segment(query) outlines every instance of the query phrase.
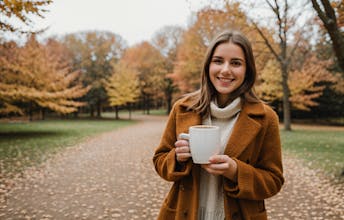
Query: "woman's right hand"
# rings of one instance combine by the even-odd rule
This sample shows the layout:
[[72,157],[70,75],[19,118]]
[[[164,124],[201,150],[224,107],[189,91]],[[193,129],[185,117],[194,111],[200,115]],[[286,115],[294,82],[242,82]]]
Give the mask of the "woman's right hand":
[[176,150],[175,148],[176,156],[176,160],[179,162],[184,162],[188,160],[191,156],[190,150],[189,143],[187,140],[183,139],[180,139],[176,141],[175,144]]

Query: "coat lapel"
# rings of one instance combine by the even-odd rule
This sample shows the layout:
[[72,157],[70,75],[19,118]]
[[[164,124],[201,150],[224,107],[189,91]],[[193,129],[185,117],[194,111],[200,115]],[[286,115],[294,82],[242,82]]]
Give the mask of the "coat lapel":
[[226,154],[232,157],[238,157],[254,139],[256,137],[262,126],[258,121],[251,117],[252,115],[255,116],[264,115],[264,109],[263,104],[259,103],[260,104],[244,104],[243,108],[233,129],[232,133],[225,149],[225,154]]
[[[176,129],[177,135],[180,133],[185,132],[183,133],[188,133],[189,126],[198,125],[202,124],[202,120],[201,116],[193,111],[180,111],[176,116]],[[189,100],[185,99],[181,104],[181,108],[182,107],[186,109],[189,105]]]

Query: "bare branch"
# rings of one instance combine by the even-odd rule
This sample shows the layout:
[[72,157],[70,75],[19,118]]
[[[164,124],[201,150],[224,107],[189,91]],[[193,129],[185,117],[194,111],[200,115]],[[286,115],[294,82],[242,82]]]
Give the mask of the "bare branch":
[[321,19],[321,20],[326,21],[328,20],[327,16],[325,14],[321,9],[317,1],[315,0],[311,0],[312,3],[314,8],[317,12],[319,16]]
[[269,41],[265,35],[255,22],[252,21],[253,24],[255,28],[263,39],[265,43],[269,49],[273,54],[277,60],[281,61],[280,57],[279,56],[272,46]]
[[327,17],[331,19],[331,21],[332,19],[335,24],[336,22],[336,17],[335,12],[331,5],[329,1],[321,0],[323,6],[325,10]]

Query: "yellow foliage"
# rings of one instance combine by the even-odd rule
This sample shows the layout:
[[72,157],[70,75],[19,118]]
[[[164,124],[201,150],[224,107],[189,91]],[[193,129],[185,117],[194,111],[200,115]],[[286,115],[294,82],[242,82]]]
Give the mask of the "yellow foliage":
[[109,79],[104,82],[105,86],[109,98],[110,106],[120,106],[129,103],[135,102],[138,97],[140,93],[139,86],[139,82],[136,70],[127,66],[124,64],[118,64],[114,67],[115,71]]
[[270,59],[266,64],[261,72],[260,79],[261,80],[256,87],[256,91],[259,97],[261,97],[264,101],[271,102],[275,100],[281,100],[283,96],[281,72],[279,64],[275,59]]

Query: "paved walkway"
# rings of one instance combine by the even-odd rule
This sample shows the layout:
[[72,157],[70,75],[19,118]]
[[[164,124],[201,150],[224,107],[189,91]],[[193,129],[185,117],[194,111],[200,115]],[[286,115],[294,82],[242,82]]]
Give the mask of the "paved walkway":
[[[151,159],[165,125],[166,117],[150,116],[138,124],[115,131],[102,134],[79,145],[66,150],[46,163],[39,169],[27,171],[24,179],[17,183],[15,188],[6,196],[6,202],[0,205],[0,219],[40,219],[54,219],[58,220],[79,219],[97,220],[102,219],[156,219],[159,208],[170,186],[155,173]],[[268,200],[267,203],[270,219],[303,219],[307,220],[326,219],[332,219],[337,220],[344,219],[344,184],[334,184],[317,172],[303,167],[299,161],[288,156],[284,156],[284,163],[286,183],[280,194]]]

